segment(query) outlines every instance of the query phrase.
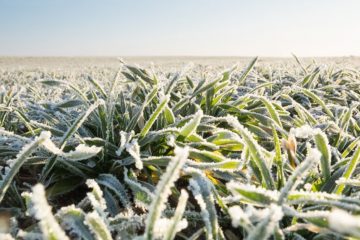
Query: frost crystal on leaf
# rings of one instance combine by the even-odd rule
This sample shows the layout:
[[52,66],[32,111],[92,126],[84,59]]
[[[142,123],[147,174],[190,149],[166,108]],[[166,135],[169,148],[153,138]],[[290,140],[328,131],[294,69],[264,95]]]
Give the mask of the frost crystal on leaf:
[[61,228],[57,221],[52,213],[51,208],[48,204],[45,197],[45,191],[43,186],[37,183],[32,190],[33,192],[31,196],[32,205],[32,209],[30,211],[39,222],[41,230],[46,238],[51,239],[57,239],[61,240],[69,239]]
[[242,219],[243,219],[245,214],[243,210],[239,207],[241,206],[233,206],[228,209],[230,217],[231,217],[232,221],[232,226],[235,227],[235,228],[240,226],[240,223]]
[[354,236],[360,237],[360,217],[358,216],[354,216],[350,214],[345,211],[337,209],[335,209],[330,213],[328,218],[330,227],[336,231]]
[[137,169],[141,170],[143,167],[143,163],[140,156],[140,147],[137,141],[137,139],[133,139],[130,143],[128,143],[125,145],[126,149],[127,152],[133,157],[135,161],[135,165]]

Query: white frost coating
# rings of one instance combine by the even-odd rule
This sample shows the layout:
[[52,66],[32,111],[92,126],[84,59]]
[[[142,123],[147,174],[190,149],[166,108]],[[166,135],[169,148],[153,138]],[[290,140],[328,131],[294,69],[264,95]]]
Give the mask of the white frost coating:
[[282,219],[284,215],[282,209],[282,207],[275,204],[271,204],[270,207],[270,212],[272,213],[271,220],[275,222],[277,222],[281,220]]
[[[189,187],[191,190],[200,207],[202,210],[206,210],[206,202],[205,204],[204,200],[201,195],[201,191],[200,187],[196,181],[192,179],[190,179],[189,182]],[[207,214],[207,218],[209,217]],[[206,212],[208,213],[207,210]]]
[[13,240],[14,239],[10,234],[4,233],[0,233],[0,239],[5,240]]
[[126,136],[126,132],[122,131],[120,131],[120,146],[118,150],[116,151],[116,155],[119,156],[120,156],[122,152],[125,149],[126,139],[127,141]]
[[76,212],[82,214],[84,214],[83,210],[80,208],[78,208],[73,204],[63,207],[61,207],[56,214],[56,216],[62,216],[69,213]]
[[236,228],[240,226],[241,226],[241,220],[242,222],[245,216],[245,215],[244,211],[240,208],[241,207],[236,205],[229,208],[228,211],[232,221],[232,226]]
[[157,185],[154,198],[150,206],[150,210],[146,221],[145,238],[151,239],[154,230],[155,224],[161,217],[161,212],[165,209],[168,196],[171,194],[171,187],[174,186],[174,183],[178,178],[180,174],[180,171],[184,164],[188,156],[189,152],[188,147],[182,148],[176,147],[174,151],[176,155],[172,159],[168,165],[164,174],[162,175],[160,180]]
[[78,117],[75,122],[76,124],[71,127],[66,131],[61,140],[62,144],[61,149],[65,146],[67,139],[69,139],[77,130],[86,120],[89,115],[97,108],[101,105],[105,105],[105,101],[103,99],[99,99],[92,105],[88,108],[86,112]]
[[161,239],[164,235],[166,231],[169,227],[171,223],[170,219],[166,218],[159,218],[155,223],[153,234],[154,239]]
[[336,231],[341,233],[348,234],[352,236],[360,237],[360,217],[358,216],[354,216],[350,214],[345,211],[338,209],[334,209],[329,215],[328,219],[330,227],[331,228]]
[[120,144],[119,149],[116,151],[116,155],[119,156],[120,156],[123,151],[126,147],[126,144],[129,143],[129,142],[134,135],[134,131],[129,132],[129,133],[122,131],[120,131]]
[[272,201],[277,201],[279,197],[279,192],[276,190],[269,190],[259,187],[252,185],[240,183],[240,182],[231,181],[226,184],[227,189],[229,189],[232,193],[234,195],[240,195],[240,194],[236,189],[240,188],[245,191],[254,193],[264,195],[270,199]]
[[170,147],[175,147],[175,140],[176,140],[174,135],[173,134],[169,134],[171,135],[166,136],[167,145],[172,146]]
[[113,239],[111,236],[111,234],[107,226],[97,212],[94,211],[85,215],[85,224],[89,226],[90,230],[95,234],[96,238],[96,239],[107,240]]
[[189,196],[187,192],[183,189],[182,188],[178,203],[177,208],[176,206],[175,212],[173,216],[170,221],[171,221],[171,223],[167,229],[164,236],[164,239],[174,239],[176,234],[176,232],[180,231],[188,226],[187,220],[182,218],[184,212],[186,208],[187,201]]
[[54,143],[54,142],[49,139],[47,139],[47,140],[42,143],[44,144],[42,144],[45,149],[52,153],[57,155],[61,155],[63,154],[62,150],[59,149]]
[[102,147],[92,146],[88,146],[84,144],[81,144],[76,147],[75,150],[68,152],[64,152],[59,148],[48,138],[42,144],[45,149],[52,153],[70,160],[77,161],[78,161],[90,158],[98,154],[102,149]]
[[124,175],[124,179],[125,183],[127,183],[130,187],[134,193],[134,194],[139,191],[145,192],[145,194],[149,197],[149,201],[150,200],[154,198],[154,195],[148,188],[144,187],[139,183],[129,178],[127,174],[128,171],[125,167]]
[[[211,226],[209,213],[206,207],[206,204],[201,194],[201,190],[200,187],[196,181],[192,179],[190,179],[189,183],[189,187],[193,194],[199,206],[200,206],[202,218],[204,219],[204,224],[206,225],[206,229],[211,229]],[[213,236],[210,234],[206,236]]]
[[14,177],[17,173],[21,167],[26,161],[28,156],[34,151],[45,141],[49,138],[50,138],[51,134],[50,132],[43,131],[40,135],[34,139],[34,141],[28,143],[22,147],[21,151],[17,154],[16,159],[7,161],[10,167],[5,167],[4,171],[4,175],[2,177],[2,181],[0,181],[0,203],[4,197],[6,192],[10,185]]
[[166,94],[162,91],[164,90],[161,90],[157,93],[159,93],[159,101],[160,103],[164,101],[168,101],[170,99],[170,95],[164,95]]
[[187,165],[185,165],[183,169],[184,173],[187,175],[203,175],[203,171],[200,169],[195,168]]
[[200,122],[202,117],[203,117],[203,112],[200,108],[193,116],[193,118],[181,128],[180,133],[181,136],[187,137],[193,134],[196,130],[196,129]]
[[319,162],[322,155],[321,154],[317,149],[313,148],[311,148],[309,142],[307,145],[307,151],[308,151],[307,155],[305,159],[295,170],[289,178],[285,185],[281,190],[281,192],[279,198],[279,203],[282,204],[282,203],[285,199],[289,193],[291,191],[295,189],[301,182],[301,179],[310,171],[308,171],[311,167]]
[[46,239],[58,239],[60,240],[65,239],[69,239],[59,225],[51,211],[51,207],[48,204],[45,195],[45,191],[43,185],[38,184],[33,187],[32,191],[31,200],[33,204],[32,208],[30,211],[39,222],[40,228],[44,235]]
[[330,215],[330,212],[328,211],[317,210],[313,211],[302,212],[298,212],[294,209],[289,207],[284,210],[284,213],[285,211],[286,215],[293,216],[299,218],[323,218],[328,219]]
[[293,200],[288,200],[288,203],[292,204],[293,202],[310,201],[318,201],[316,200],[325,201],[329,200],[331,201],[335,201],[360,205],[360,201],[359,198],[350,196],[342,196],[340,195],[323,192],[310,192],[301,190],[299,191],[292,191],[289,193],[289,197]]
[[305,160],[303,161],[308,161],[312,163],[316,163],[320,160],[321,156],[321,154],[318,150],[314,148],[309,148],[308,146],[308,153]]
[[188,223],[186,219],[182,219],[177,225],[176,230],[178,232],[188,227]]
[[221,134],[222,133],[226,133],[229,140],[230,139],[240,143],[244,144],[244,141],[235,133],[234,132],[224,128],[218,127],[213,131],[213,135]]
[[7,131],[2,127],[0,127],[0,135],[8,137],[13,137],[24,142],[30,142],[31,140],[29,139],[16,134],[13,132]]
[[39,139],[46,139],[44,140],[50,139],[51,135],[51,132],[47,131],[42,131],[40,134]]
[[103,193],[96,181],[92,179],[88,179],[86,182],[87,186],[90,188],[92,188],[92,192],[88,192],[87,195],[87,196],[89,199],[94,208],[100,212],[104,212],[106,209],[106,202],[104,198],[103,197]]
[[343,184],[353,186],[358,186],[356,187],[360,186],[360,180],[356,179],[347,179],[343,177],[339,178],[336,182],[336,184]]
[[[18,234],[17,232],[16,238],[20,239],[29,240],[33,240],[42,239],[42,234],[39,232],[28,232],[21,229],[19,229]],[[1,237],[0,239],[2,239]]]
[[174,134],[172,133],[176,134],[179,134],[180,130],[180,128],[174,127],[168,127],[170,128],[160,129],[162,130],[149,131],[148,135],[149,134],[165,134],[163,133]]
[[137,139],[133,139],[130,143],[125,144],[126,150],[134,159],[135,161],[135,167],[140,170],[143,169],[143,163],[140,156],[140,146],[138,144]]
[[189,151],[188,147],[180,148],[182,147],[176,147],[174,150],[175,156],[181,159],[181,162],[185,161],[187,159],[189,152]]
[[98,105],[105,105],[106,103],[104,99],[98,99],[97,102]]
[[242,163],[240,159],[232,159],[226,160],[219,162],[198,162],[188,159],[186,163],[187,165],[188,166],[193,167],[199,169],[204,169],[206,170],[211,169],[219,171],[223,171],[232,172],[238,170],[242,165]]
[[296,137],[301,138],[307,138],[313,136],[313,128],[308,125],[304,125],[298,128],[293,128],[290,130],[290,134],[292,134]]
[[256,165],[258,166],[262,176],[263,176],[262,183],[262,184],[267,186],[267,188],[273,189],[275,188],[273,180],[271,176],[270,169],[268,168],[268,164],[266,156],[264,153],[266,152],[264,148],[258,144],[258,143],[254,138],[253,134],[239,122],[237,118],[231,115],[227,115],[225,119],[229,125],[236,129],[236,130],[240,132],[240,134],[246,143],[247,143],[249,152]]
[[84,144],[81,144],[77,146],[74,151],[70,151],[70,152],[64,154],[64,157],[71,160],[82,160],[90,158],[98,154],[102,149],[102,147],[92,146],[88,146]]
[[85,213],[81,208],[77,208],[73,203],[72,205],[66,206],[58,210],[55,216],[57,219],[61,219],[61,227],[66,230],[69,234],[70,235],[74,234],[77,236],[83,236],[83,230],[80,226],[80,229],[77,222],[78,221],[85,218]]
[[311,191],[312,187],[312,184],[308,183],[307,182],[304,186],[304,189],[307,191]]
[[261,222],[258,223],[254,229],[250,233],[247,238],[247,240],[268,239],[273,233],[276,226],[283,216],[283,212],[281,207],[277,205],[273,204],[271,204],[269,208],[268,214],[263,218]]
[[268,207],[266,208],[255,208],[255,207],[251,205],[247,205],[245,208],[244,212],[248,217],[250,221],[250,222],[254,223],[259,222],[265,218],[263,217],[269,215],[269,211],[270,211]]
[[[170,219],[166,218],[161,218],[157,221],[156,221],[153,234],[154,234],[154,239],[161,239],[165,236],[164,235],[170,226],[171,227],[172,222]],[[184,229],[188,226],[188,223],[186,219],[182,219],[176,226],[176,227],[175,231],[178,232]]]
[[310,126],[306,124],[298,128],[291,128],[290,130],[290,134],[291,134],[298,138],[310,138],[317,134],[321,133],[322,131],[318,128],[313,128]]

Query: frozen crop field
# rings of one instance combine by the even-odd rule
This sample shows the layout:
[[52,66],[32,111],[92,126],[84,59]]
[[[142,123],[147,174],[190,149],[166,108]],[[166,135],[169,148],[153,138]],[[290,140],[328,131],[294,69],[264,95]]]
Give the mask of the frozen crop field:
[[360,166],[360,59],[353,57],[344,58],[288,59],[165,57],[123,58],[30,58],[0,57],[0,239],[251,239],[360,239]]

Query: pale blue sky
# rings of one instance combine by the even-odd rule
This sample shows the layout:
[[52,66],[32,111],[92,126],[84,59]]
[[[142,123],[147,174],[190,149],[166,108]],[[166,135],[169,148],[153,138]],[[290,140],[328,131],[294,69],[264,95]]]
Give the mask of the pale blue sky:
[[0,55],[73,56],[112,56],[151,55],[242,56],[289,56],[293,52],[300,56],[329,56],[360,55],[360,0],[208,0],[0,0]]

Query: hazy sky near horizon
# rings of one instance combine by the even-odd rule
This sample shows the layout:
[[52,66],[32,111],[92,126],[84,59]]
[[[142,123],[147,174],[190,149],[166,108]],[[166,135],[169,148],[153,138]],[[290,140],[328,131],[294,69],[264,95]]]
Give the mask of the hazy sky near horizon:
[[21,56],[164,56],[176,55],[195,56],[288,56],[292,53],[302,56],[339,56],[360,55],[360,0],[253,0],[249,1],[239,0],[71,0],[0,0],[0,55],[10,56],[14,55]]

